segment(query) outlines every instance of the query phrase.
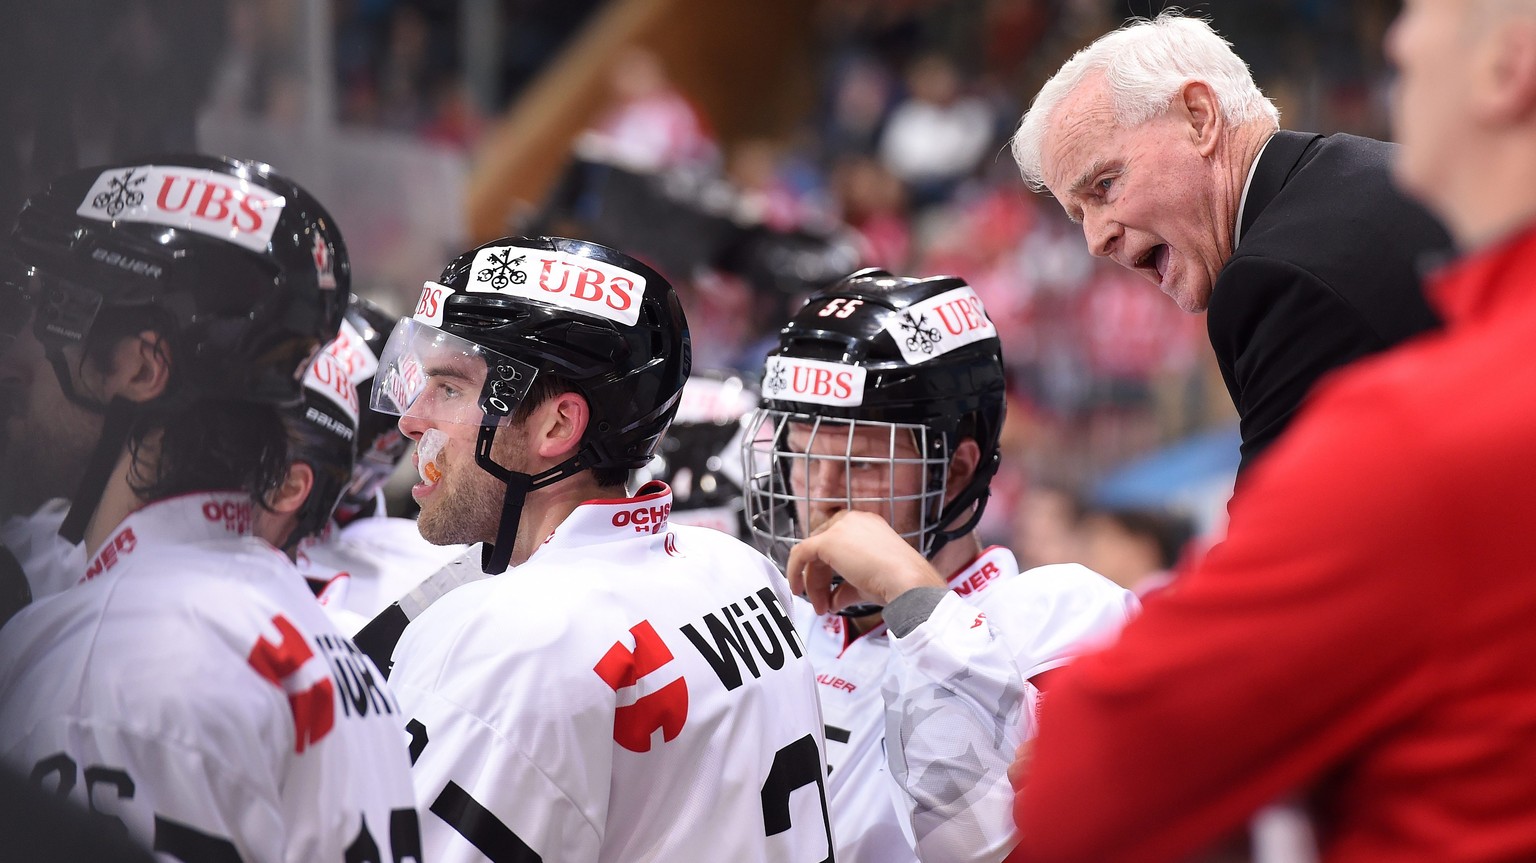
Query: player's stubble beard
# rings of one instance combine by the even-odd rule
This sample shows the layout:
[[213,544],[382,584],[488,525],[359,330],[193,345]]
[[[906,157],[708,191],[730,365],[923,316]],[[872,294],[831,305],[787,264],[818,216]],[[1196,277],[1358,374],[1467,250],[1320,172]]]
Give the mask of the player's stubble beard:
[[71,496],[77,488],[91,453],[101,435],[103,415],[70,402],[63,392],[54,370],[28,332],[21,335],[10,345],[5,356],[0,358],[0,468],[6,472],[0,483],[0,518],[29,515],[52,498]]
[[[499,525],[506,485],[476,464],[473,453],[475,446],[471,445],[439,454],[438,461],[444,475],[437,493],[427,500],[418,518],[418,529],[423,538],[436,545],[483,542],[494,543]],[[497,430],[492,455],[496,463],[513,470],[522,471],[527,442],[520,428],[508,425]]]

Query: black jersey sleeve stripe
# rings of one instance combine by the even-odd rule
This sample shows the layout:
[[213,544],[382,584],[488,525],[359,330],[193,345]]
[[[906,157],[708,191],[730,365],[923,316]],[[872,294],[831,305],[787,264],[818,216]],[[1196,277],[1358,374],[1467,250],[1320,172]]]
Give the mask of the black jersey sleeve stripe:
[[542,858],[498,818],[455,782],[449,781],[429,810],[455,829],[493,863],[542,863]]
[[398,602],[392,604],[357,632],[353,637],[353,643],[370,658],[385,678],[389,677],[393,652],[410,620]]

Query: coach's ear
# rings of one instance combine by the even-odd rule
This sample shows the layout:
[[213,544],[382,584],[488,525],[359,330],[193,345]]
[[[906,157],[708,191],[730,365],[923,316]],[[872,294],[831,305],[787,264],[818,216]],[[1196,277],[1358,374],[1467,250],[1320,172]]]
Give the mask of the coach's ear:
[[1187,123],[1189,139],[1202,157],[1208,158],[1214,155],[1225,131],[1225,123],[1216,95],[1211,87],[1204,82],[1196,80],[1184,84],[1171,106]]
[[959,443],[949,465],[945,494],[945,504],[953,501],[975,476],[980,464],[981,454],[979,446],[974,439],[964,438]]

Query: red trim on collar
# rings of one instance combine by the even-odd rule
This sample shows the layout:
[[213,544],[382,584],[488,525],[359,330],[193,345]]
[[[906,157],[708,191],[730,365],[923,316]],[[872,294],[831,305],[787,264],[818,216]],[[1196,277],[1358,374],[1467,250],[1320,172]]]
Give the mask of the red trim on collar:
[[625,505],[654,499],[670,493],[670,489],[663,481],[650,481],[638,489],[635,496],[615,499],[591,499],[583,501],[580,505]]
[[1000,549],[1007,550],[1006,547],[994,544],[985,547],[964,564],[952,572],[946,579],[946,583],[955,577],[968,570],[975,565],[983,558],[994,551]]
[[639,534],[661,538],[668,532],[671,504],[671,489],[663,483],[653,481],[640,488],[638,496],[616,499],[597,499],[583,501],[546,537],[539,550],[554,544],[557,538],[564,544],[602,542]]
[[840,618],[841,628],[844,641],[844,645],[838,654],[839,658],[856,642],[866,637],[886,633],[886,625],[882,617],[881,621],[865,632],[853,636],[853,629],[848,618]]
[[[842,648],[839,652],[839,657],[857,641],[867,636],[885,632],[885,623],[883,619],[877,624],[866,631],[857,635],[853,635],[853,628],[846,618],[837,618],[844,643]],[[994,544],[984,548],[965,564],[959,568],[946,579],[946,585],[952,590],[956,590],[956,585],[952,583],[954,579],[966,574],[986,557],[995,551],[1009,551],[1006,547]]]
[[961,596],[967,596],[988,588],[996,578],[1004,574],[1002,567],[986,558],[997,553],[1012,554],[1003,546],[993,545],[986,548],[963,567],[959,569],[946,580],[946,586],[953,592]]

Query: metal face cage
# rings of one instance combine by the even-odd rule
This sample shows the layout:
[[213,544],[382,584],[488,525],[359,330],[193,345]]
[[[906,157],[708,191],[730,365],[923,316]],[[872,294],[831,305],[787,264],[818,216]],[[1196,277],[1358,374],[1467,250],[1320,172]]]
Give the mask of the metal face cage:
[[744,501],[748,530],[756,546],[783,568],[794,545],[835,513],[846,509],[880,514],[913,546],[927,557],[941,524],[949,458],[946,437],[922,425],[833,418],[763,408],[750,417],[743,435]]

